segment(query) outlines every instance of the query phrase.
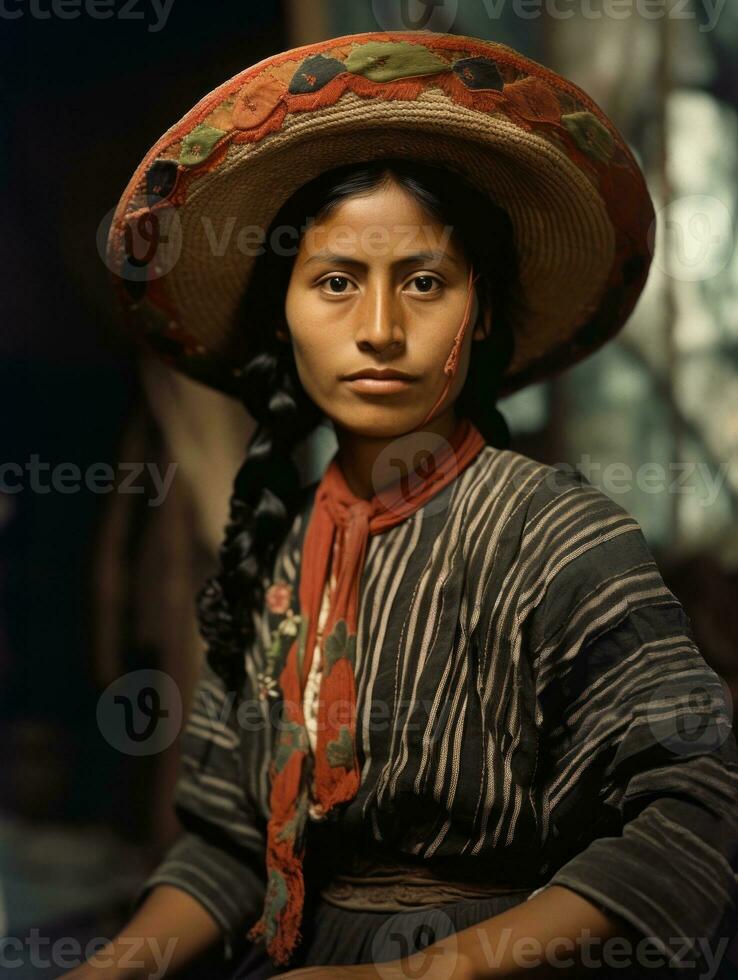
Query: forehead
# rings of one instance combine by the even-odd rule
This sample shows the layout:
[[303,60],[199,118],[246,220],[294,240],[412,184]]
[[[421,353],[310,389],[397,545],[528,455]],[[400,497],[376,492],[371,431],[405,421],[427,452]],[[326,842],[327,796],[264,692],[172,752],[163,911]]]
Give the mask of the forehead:
[[310,222],[301,238],[300,253],[303,259],[329,257],[334,254],[348,255],[353,254],[379,259],[384,255],[390,254],[394,256],[427,253],[429,259],[440,261],[459,257],[461,253],[452,225],[444,223],[433,214],[404,187],[393,182],[367,191],[361,191],[343,200],[319,220]]

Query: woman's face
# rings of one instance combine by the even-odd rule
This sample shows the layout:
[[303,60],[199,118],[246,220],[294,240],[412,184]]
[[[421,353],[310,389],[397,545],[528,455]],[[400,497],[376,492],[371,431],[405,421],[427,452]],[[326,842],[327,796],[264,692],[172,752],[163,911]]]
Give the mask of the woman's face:
[[[301,239],[287,291],[285,312],[298,373],[307,394],[336,426],[363,436],[392,438],[410,431],[425,418],[447,382],[443,369],[465,310],[469,267],[449,228],[430,216],[409,193],[393,181],[370,192],[344,200],[327,218],[308,227]],[[486,324],[473,330],[478,310],[475,296],[455,376],[442,405],[436,409],[436,416],[451,406],[460,393],[466,377],[472,339],[483,337]],[[394,369],[412,376],[407,383],[378,385],[346,380],[346,375],[367,369]]]

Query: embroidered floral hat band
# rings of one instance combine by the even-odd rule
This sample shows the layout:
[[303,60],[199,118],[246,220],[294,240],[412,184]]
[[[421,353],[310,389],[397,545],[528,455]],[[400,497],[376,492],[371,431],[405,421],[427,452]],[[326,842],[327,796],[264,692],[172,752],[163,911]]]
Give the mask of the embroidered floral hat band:
[[655,212],[641,171],[621,134],[599,107],[576,85],[501,43],[420,30],[345,36],[279,53],[237,74],[204,97],[157,141],[136,169],[116,209],[109,235],[107,260],[131,331],[170,365],[211,386],[235,395],[240,371],[236,337],[249,330],[237,317],[256,260],[227,229],[267,228],[285,200],[310,179],[335,166],[397,155],[434,163],[462,175],[510,214],[519,257],[520,284],[511,306],[516,349],[498,394],[504,395],[557,372],[597,350],[625,323],[643,289],[652,257],[648,241]]

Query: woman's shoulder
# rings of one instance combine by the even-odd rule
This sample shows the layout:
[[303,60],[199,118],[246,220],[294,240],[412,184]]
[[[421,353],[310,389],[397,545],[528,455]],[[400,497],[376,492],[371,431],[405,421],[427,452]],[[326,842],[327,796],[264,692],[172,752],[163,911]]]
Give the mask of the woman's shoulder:
[[581,471],[569,463],[547,464],[512,450],[485,447],[478,463],[480,478],[473,507],[486,518],[478,523],[486,547],[493,545],[497,566],[522,597],[534,596],[537,603],[546,596],[558,607],[564,599],[581,598],[604,589],[639,588],[656,595],[673,597],[664,584],[640,524],[627,509],[590,481]]
[[618,659],[617,644],[650,638],[661,643],[666,636],[691,649],[693,637],[689,620],[677,597],[666,585],[640,524],[622,505],[568,464],[548,465],[511,450],[491,450],[479,463],[485,489],[497,496],[485,522],[478,522],[485,532],[474,535],[473,552],[480,575],[472,577],[479,582],[482,636],[519,636],[542,686],[552,677],[563,677],[582,652],[607,635],[596,656]]
[[623,522],[640,531],[638,523],[623,506],[598,487],[590,482],[584,473],[571,463],[565,462],[551,464],[543,462],[511,449],[501,449],[488,445],[480,453],[474,464],[474,473],[470,474],[475,505],[480,508],[494,499],[497,511],[504,510],[511,520],[517,520],[526,539],[532,541],[545,534],[550,542],[552,536],[568,536],[572,528],[572,521],[583,524]]

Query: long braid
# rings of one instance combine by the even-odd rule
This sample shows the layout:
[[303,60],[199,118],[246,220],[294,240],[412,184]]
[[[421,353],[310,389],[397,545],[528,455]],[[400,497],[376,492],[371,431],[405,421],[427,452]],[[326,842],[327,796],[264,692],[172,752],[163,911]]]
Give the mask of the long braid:
[[253,612],[262,607],[264,596],[264,579],[272,565],[279,545],[284,538],[297,511],[301,493],[300,476],[291,453],[320,420],[320,414],[301,389],[287,363],[279,354],[263,352],[254,357],[242,371],[244,405],[257,422],[245,459],[235,478],[224,539],[219,550],[220,570],[210,577],[197,596],[200,631],[207,644],[208,663],[238,697],[243,677],[243,659],[254,637]]

